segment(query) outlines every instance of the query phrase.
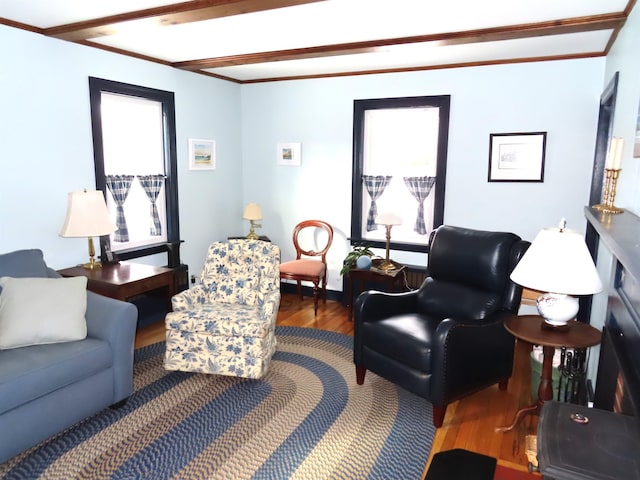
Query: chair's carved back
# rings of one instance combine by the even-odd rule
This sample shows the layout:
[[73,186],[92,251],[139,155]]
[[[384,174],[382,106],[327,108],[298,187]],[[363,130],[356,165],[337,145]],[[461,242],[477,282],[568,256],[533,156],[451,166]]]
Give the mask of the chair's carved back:
[[[306,220],[297,224],[293,232],[293,241],[296,252],[296,259],[300,259],[303,257],[315,257],[320,256],[323,263],[326,263],[326,255],[332,244],[334,232],[332,226],[326,222],[319,220]],[[300,240],[301,232],[306,229],[319,229],[314,238],[322,242],[318,250],[306,250],[301,244]],[[325,233],[325,235],[319,235],[319,233]]]

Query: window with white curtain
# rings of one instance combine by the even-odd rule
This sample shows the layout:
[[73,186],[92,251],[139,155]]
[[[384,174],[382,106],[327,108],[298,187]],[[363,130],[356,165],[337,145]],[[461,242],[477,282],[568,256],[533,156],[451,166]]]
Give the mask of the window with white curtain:
[[[106,92],[101,92],[102,124],[105,173],[107,180],[118,175],[128,175],[132,178],[126,200],[123,205],[123,211],[128,233],[128,240],[121,240],[115,233],[111,238],[112,251],[117,251],[153,243],[167,241],[164,177],[165,178],[162,103],[158,101]],[[155,228],[151,211],[151,202],[143,188],[140,177],[149,175],[156,175],[162,179],[160,191],[155,201],[161,228]],[[107,205],[115,224],[117,215],[116,201],[107,184]]]
[[108,208],[118,228],[107,240],[103,237],[101,243],[104,250],[106,244],[122,258],[131,258],[164,251],[168,242],[179,241],[177,210],[177,176],[175,142],[175,111],[173,93],[90,77],[90,88],[96,176],[96,186],[105,193]]

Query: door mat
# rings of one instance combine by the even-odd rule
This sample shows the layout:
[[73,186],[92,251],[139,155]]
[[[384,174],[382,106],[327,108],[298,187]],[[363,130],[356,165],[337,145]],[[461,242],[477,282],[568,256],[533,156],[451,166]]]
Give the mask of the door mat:
[[495,458],[462,449],[454,449],[437,453],[433,458],[424,480],[493,480],[497,462]]

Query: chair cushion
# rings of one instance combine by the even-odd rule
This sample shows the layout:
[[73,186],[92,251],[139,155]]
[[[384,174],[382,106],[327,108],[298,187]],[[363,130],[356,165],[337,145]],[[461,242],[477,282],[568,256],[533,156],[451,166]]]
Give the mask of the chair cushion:
[[214,302],[229,303],[239,303],[245,305],[255,305],[257,302],[258,292],[257,288],[260,280],[260,272],[257,266],[249,264],[230,264],[224,269],[224,274],[217,277],[216,281],[209,284],[209,288],[211,293],[210,300]]
[[[47,266],[44,260],[42,251],[38,249],[28,249],[26,250],[19,250],[0,255],[0,277],[6,276],[9,277],[48,277]],[[0,287],[0,292],[2,291],[2,287]]]
[[421,310],[441,319],[450,318],[456,318],[472,320],[480,320],[499,310],[501,298],[500,294],[450,282],[427,278],[418,292],[418,300]]
[[210,303],[185,311],[169,312],[165,318],[166,330],[176,330],[184,332],[241,337],[241,336],[260,337],[265,336],[270,326],[261,318],[260,307],[235,304]]
[[306,276],[309,277],[317,277],[321,278],[324,274],[325,270],[325,264],[319,261],[304,259],[294,260],[282,263],[280,266],[280,272],[289,274]]
[[426,373],[431,373],[431,351],[434,334],[440,320],[431,316],[419,314],[403,314],[390,317],[386,319],[374,322],[364,322],[360,325],[362,342],[369,348],[388,358],[419,371]]
[[67,278],[23,278],[1,277],[0,282],[2,289],[0,296],[0,349],[8,349],[33,345],[72,341],[84,339],[88,335],[85,316],[87,301],[86,289],[87,278],[83,276]]
[[505,286],[509,280],[510,256],[511,248],[521,238],[512,233],[484,231],[448,226],[440,226],[436,231],[430,245],[428,261],[428,276],[441,280],[461,284],[502,295]]
[[4,276],[13,277],[47,277],[47,267],[43,257],[42,251],[37,249],[29,249],[27,250],[20,250],[0,255],[0,277]]
[[109,343],[102,340],[88,338],[81,341],[55,344],[31,346],[18,349],[0,351],[0,414],[18,406],[91,376],[98,372],[111,367],[113,360],[112,352]]

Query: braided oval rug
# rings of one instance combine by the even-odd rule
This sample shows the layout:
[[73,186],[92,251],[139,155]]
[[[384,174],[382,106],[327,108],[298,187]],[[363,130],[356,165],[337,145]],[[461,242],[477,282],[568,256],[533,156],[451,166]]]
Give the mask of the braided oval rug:
[[0,477],[8,479],[223,479],[227,480],[244,479],[420,479],[435,435],[429,403],[368,371],[363,386],[356,385],[352,353],[352,337],[337,333],[298,327],[277,327],[278,348],[267,374],[261,381],[230,377],[165,371],[162,365],[164,342],[136,350],[134,370],[134,392],[124,407],[116,410],[107,409],[0,465]]

